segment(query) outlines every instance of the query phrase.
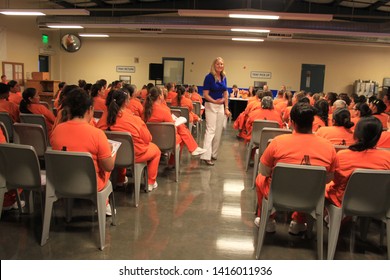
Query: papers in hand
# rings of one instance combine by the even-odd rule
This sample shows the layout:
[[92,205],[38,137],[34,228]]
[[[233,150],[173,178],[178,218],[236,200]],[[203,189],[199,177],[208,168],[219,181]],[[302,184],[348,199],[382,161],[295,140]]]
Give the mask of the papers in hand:
[[175,125],[176,127],[182,124],[183,124],[187,123],[187,119],[186,118],[181,116],[179,117],[178,117],[173,114],[172,113],[172,117],[175,122]]
[[116,141],[108,139],[108,141],[112,146],[112,148],[111,157],[115,155],[121,145],[121,142]]

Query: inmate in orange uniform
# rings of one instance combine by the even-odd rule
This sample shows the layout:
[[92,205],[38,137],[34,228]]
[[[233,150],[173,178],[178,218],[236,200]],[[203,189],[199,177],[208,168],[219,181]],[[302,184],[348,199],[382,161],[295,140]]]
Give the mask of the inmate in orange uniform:
[[22,96],[21,92],[18,92],[14,93],[10,92],[9,94],[8,101],[9,101],[17,105],[19,105],[22,99],[23,99]]
[[[9,208],[15,203],[16,199],[16,192],[13,190],[12,190],[4,193],[4,197],[3,204],[1,207]],[[0,130],[0,143],[6,143],[6,139],[1,129]],[[1,208],[0,210],[1,212]]]
[[[197,122],[199,121],[199,117],[193,112],[193,105],[192,101],[188,98],[184,96],[183,95],[181,101],[180,105],[181,107],[185,107],[188,108],[189,112],[189,122],[192,123]],[[171,102],[171,106],[179,106],[177,98],[173,98]]]
[[353,136],[353,132],[349,129],[344,128],[346,127],[340,126],[327,126],[329,127],[324,126],[319,128],[315,134],[319,136],[329,140],[332,144],[337,145],[345,145],[349,146],[355,143],[354,137]]
[[[336,152],[332,144],[327,140],[317,136],[314,134],[305,134],[293,132],[293,134],[281,135],[274,138],[264,152],[260,160],[261,164],[273,169],[278,162],[294,164],[307,164],[315,166],[324,166],[328,172],[334,172],[337,165]],[[256,179],[256,183],[259,209],[258,207],[258,215],[260,217],[262,200],[264,196],[268,196],[271,181],[271,177],[266,177],[261,174],[259,174]],[[295,211],[292,218],[299,223],[305,223],[305,216]]]
[[379,140],[377,144],[377,147],[381,148],[385,148],[390,149],[390,131],[383,131]]
[[[360,168],[382,170],[390,170],[390,151],[373,149],[370,149],[362,151],[353,151],[348,149],[346,150],[340,150],[337,154],[338,162],[338,166],[335,171],[333,181],[326,185],[326,192],[325,197],[337,206],[340,207],[348,180],[352,173],[356,168]],[[366,186],[372,188],[374,192],[375,186]]]
[[173,91],[169,91],[166,97],[166,101],[168,102],[172,102],[175,98],[176,100],[177,94],[177,93]]
[[107,111],[107,108],[105,104],[106,100],[103,98],[99,96],[95,96],[94,98],[93,96],[93,102],[94,110],[102,111],[104,111],[102,112]]
[[279,123],[279,127],[281,128],[283,127],[283,123],[280,114],[276,110],[272,109],[270,109],[272,110],[259,108],[260,109],[255,110],[250,113],[246,122],[246,136],[244,139],[248,142],[250,141],[252,134],[253,126],[253,122],[256,120],[262,120],[275,121]]
[[[184,143],[187,147],[190,153],[192,153],[198,146],[187,127],[183,124],[176,127],[176,143],[180,143],[180,144],[182,148]],[[174,123],[170,110],[166,105],[160,104],[159,104],[155,102],[153,105],[152,110],[152,114],[149,119],[148,122],[170,122]]]
[[312,131],[315,132],[321,127],[325,127],[326,126],[324,121],[318,116],[316,116],[318,115],[314,116],[314,119],[312,127]]
[[53,150],[63,150],[75,152],[89,152],[92,156],[94,163],[97,176],[97,184],[98,191],[102,190],[108,181],[110,176],[110,172],[106,172],[98,165],[98,160],[106,159],[111,157],[111,149],[106,136],[104,132],[84,121],[77,120],[73,119],[63,123],[58,124],[51,134],[51,143]]
[[47,130],[48,135],[50,136],[52,132],[53,126],[56,118],[52,112],[43,105],[38,103],[32,103],[28,105],[28,107],[29,111],[33,114],[41,114],[44,116]]
[[389,115],[385,114],[386,113],[383,113],[379,114],[373,114],[374,117],[378,118],[381,122],[383,126],[383,129],[386,130],[388,129],[387,124],[389,119]]
[[0,99],[0,112],[7,112],[10,116],[12,118],[13,122],[19,122],[19,107],[14,103],[10,102],[5,99]]
[[127,106],[127,107],[134,115],[142,118],[144,110],[144,108],[141,102],[138,98],[130,98],[129,102]]
[[[116,131],[129,132],[133,138],[135,154],[135,161],[138,163],[147,161],[148,177],[148,184],[154,184],[156,180],[161,153],[160,149],[153,143],[151,141],[152,137],[146,125],[141,118],[134,116],[129,110],[125,110],[117,115],[116,123],[110,127],[110,131]],[[102,117],[97,124],[97,127],[103,130],[108,130],[107,120],[108,112],[104,112]],[[118,182],[123,182],[125,178],[118,178]],[[122,174],[123,177],[126,175]]]

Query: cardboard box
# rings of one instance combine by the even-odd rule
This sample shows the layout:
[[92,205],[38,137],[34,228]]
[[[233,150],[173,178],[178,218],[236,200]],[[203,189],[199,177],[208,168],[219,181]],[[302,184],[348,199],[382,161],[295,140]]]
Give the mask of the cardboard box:
[[35,80],[50,80],[50,73],[48,72],[32,72],[32,79]]

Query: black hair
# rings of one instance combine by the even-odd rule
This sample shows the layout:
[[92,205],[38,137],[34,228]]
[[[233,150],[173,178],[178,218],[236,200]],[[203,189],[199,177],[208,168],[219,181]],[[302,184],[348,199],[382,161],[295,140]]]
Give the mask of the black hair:
[[351,122],[351,115],[348,109],[342,108],[341,108],[334,111],[333,114],[334,125],[337,126],[342,126],[348,129],[354,126],[354,124],[355,123]]
[[98,83],[102,85],[104,88],[107,84],[107,80],[103,79],[98,80],[96,83]]
[[329,92],[326,94],[326,98],[329,103],[331,103],[328,105],[332,106],[334,102],[338,99],[338,97],[337,93],[333,92]]
[[350,105],[352,100],[351,99],[348,95],[347,93],[340,93],[338,97],[340,98],[338,99],[345,101],[346,105],[348,106]]
[[355,128],[354,135],[355,143],[349,147],[350,150],[355,151],[363,151],[375,147],[377,143],[380,138],[383,128],[383,126],[380,120],[373,116],[368,116],[370,117],[361,118],[357,124]]
[[326,100],[322,99],[320,99],[314,104],[315,112],[316,110],[316,115],[320,117],[320,119],[324,122],[326,126],[328,126],[329,112],[329,104]]
[[169,91],[173,89],[173,84],[171,83],[167,83],[165,86],[167,89]]
[[358,98],[358,102],[361,103],[366,103],[367,101],[367,100],[366,96],[362,95],[359,95]]
[[151,116],[152,115],[152,111],[153,103],[158,99],[161,94],[161,90],[157,87],[152,87],[150,90],[148,95],[145,100],[144,119],[145,122],[147,122]]
[[107,97],[106,104],[108,109],[107,122],[108,126],[113,126],[116,122],[117,117],[120,110],[124,105],[129,97],[128,93],[124,91],[120,90],[111,90]]
[[85,89],[85,87],[87,83],[85,80],[81,79],[79,80],[78,81],[78,86],[83,89]]
[[32,103],[31,102],[29,98],[33,98],[37,92],[35,88],[27,88],[23,91],[22,95],[22,99],[19,105],[19,111],[22,113],[32,114],[32,112],[28,109],[28,105]]
[[315,110],[309,103],[303,102],[297,102],[292,108],[290,113],[290,117],[292,121],[293,121],[295,125],[294,128],[297,132],[302,133],[311,133],[315,114]]
[[12,80],[8,82],[8,84],[9,88],[13,88],[17,83],[18,85],[18,82],[14,80]]
[[364,117],[371,116],[372,114],[372,112],[367,103],[360,103],[360,102],[356,104],[355,107],[360,113],[360,117]]
[[79,88],[77,85],[66,85],[61,92],[59,98],[59,104],[62,108],[62,104],[68,93],[74,89]]
[[350,96],[351,100],[353,100],[355,104],[360,102],[359,95],[355,93],[352,93]]
[[98,96],[99,91],[103,88],[103,85],[100,83],[94,83],[96,84],[92,85],[91,90],[91,97],[94,97]]
[[87,94],[85,90],[80,88],[76,86],[66,94],[66,98],[63,100],[63,104],[62,105],[64,109],[69,115],[68,119],[72,119],[77,117],[82,118],[83,118],[88,109],[92,106],[93,106],[93,102],[91,97]]
[[384,112],[385,111],[387,107],[383,100],[379,99],[374,100],[372,103],[377,109],[377,112],[374,114],[380,114]]
[[0,96],[4,99],[8,97],[9,93],[9,89],[10,89],[8,85],[4,83],[0,83]]
[[181,102],[182,98],[185,93],[185,89],[184,86],[180,85],[177,85],[176,88],[177,95],[176,99],[177,97],[178,106],[181,106]]
[[310,99],[308,97],[304,96],[297,101],[300,103],[305,103],[310,104]]
[[136,89],[137,88],[133,85],[128,84],[124,84],[122,87],[122,90],[126,91],[130,96],[131,97],[132,97]]

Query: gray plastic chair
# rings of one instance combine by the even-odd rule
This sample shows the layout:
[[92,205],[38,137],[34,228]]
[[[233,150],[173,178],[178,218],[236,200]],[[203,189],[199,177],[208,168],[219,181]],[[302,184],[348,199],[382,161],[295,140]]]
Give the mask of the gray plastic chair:
[[46,126],[45,117],[41,114],[32,114],[20,113],[20,122],[23,123],[37,124],[42,126],[43,130],[44,130],[47,141],[49,143],[48,135],[47,131],[48,131]]
[[180,117],[181,115],[181,110],[179,109],[174,109],[170,108],[171,110],[171,114],[175,115],[176,117]]
[[[45,245],[49,237],[50,224],[52,213],[53,203],[60,198],[72,199],[77,198],[91,200],[97,207],[100,240],[99,249],[103,251],[105,244],[106,210],[106,201],[110,196],[110,202],[112,213],[112,224],[115,225],[116,216],[112,185],[109,180],[104,189],[98,192],[96,174],[94,163],[91,154],[84,152],[72,152],[48,150],[45,155],[45,161],[47,165],[47,183],[45,199],[45,205],[43,225],[41,242],[41,246]],[[71,209],[67,208],[67,217],[71,216]]]
[[28,123],[14,123],[13,127],[14,129],[14,143],[33,146],[39,158],[43,159],[48,146],[46,135],[41,125]]
[[9,143],[9,137],[7,129],[3,122],[0,121],[0,128],[2,131],[7,143]]
[[[2,162],[2,173],[6,181],[6,190],[16,190],[17,196],[17,201],[20,213],[24,212],[20,203],[20,198],[17,189],[23,189],[25,192],[27,207],[29,213],[33,213],[34,209],[33,204],[33,197],[29,194],[32,192],[38,192],[41,200],[41,207],[43,207],[43,193],[46,181],[45,171],[41,171],[40,168],[38,158],[34,148],[28,145],[15,144],[11,143],[0,144],[0,155]],[[4,188],[1,192],[1,200],[4,200]]]
[[334,145],[334,147],[336,151],[337,152],[341,150],[348,149],[349,146],[343,145]]
[[93,117],[99,119],[102,117],[103,113],[103,111],[101,110],[94,110],[94,114]]
[[13,121],[9,114],[6,112],[0,112],[0,123],[1,121],[4,125],[7,131],[8,135],[8,142],[13,142]]
[[278,128],[271,128],[265,127],[267,128],[263,128],[260,134],[260,140],[259,147],[260,148],[256,149],[254,160],[254,167],[252,179],[252,188],[255,188],[255,182],[258,172],[260,158],[263,153],[268,145],[270,140],[271,140],[277,136],[285,134],[291,134],[293,130]]
[[[277,210],[290,211],[297,211],[310,214],[316,220],[317,242],[317,247],[318,259],[323,259],[323,221],[324,195],[326,180],[326,171],[325,167],[319,166],[299,165],[293,164],[277,163],[273,171],[271,184],[268,198],[263,197],[262,205],[260,225],[258,233],[258,241],[256,249],[256,258],[259,259],[264,239],[266,228],[266,224],[273,208]],[[308,230],[312,229],[312,221],[308,221]]]
[[127,132],[105,131],[108,139],[116,141],[122,143],[118,150],[116,155],[115,166],[115,170],[111,174],[112,179],[112,183],[115,187],[118,173],[116,168],[131,168],[133,173],[134,183],[134,203],[137,208],[139,204],[139,197],[141,181],[142,175],[144,170],[144,180],[145,190],[147,193],[148,189],[147,162],[137,163],[135,161],[134,143],[131,134]]
[[266,127],[274,128],[278,128],[280,127],[279,123],[275,121],[261,120],[256,120],[253,122],[253,126],[251,138],[249,144],[247,145],[246,152],[245,167],[245,171],[248,171],[252,150],[254,148],[259,147],[260,141],[260,137],[262,129]]
[[189,113],[189,109],[187,107],[177,106],[170,106],[171,110],[174,109],[179,109],[181,112],[181,116],[186,118],[187,120],[186,125],[187,127],[190,131],[191,133],[192,129],[192,123],[190,123]]
[[386,223],[387,233],[387,245],[388,259],[390,259],[390,174],[390,170],[385,170],[355,169],[348,181],[342,203],[341,207],[338,207],[330,203],[325,204],[329,215],[328,253],[328,259],[330,260],[334,258],[342,218],[344,215],[349,216],[370,217],[379,219]]
[[176,143],[176,128],[174,124],[169,122],[165,122],[157,123],[147,122],[147,126],[152,136],[152,142],[156,144],[163,153],[168,152],[168,157],[169,159],[170,153],[174,153],[175,157],[175,180],[177,183],[179,179],[180,161],[180,145]]

